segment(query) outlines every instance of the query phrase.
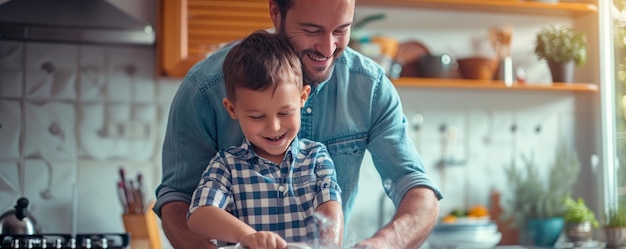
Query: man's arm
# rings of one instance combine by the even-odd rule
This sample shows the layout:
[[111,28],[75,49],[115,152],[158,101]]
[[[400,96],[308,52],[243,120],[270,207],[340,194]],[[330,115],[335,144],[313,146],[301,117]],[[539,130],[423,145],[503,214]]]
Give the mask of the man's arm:
[[391,221],[372,236],[372,237],[360,242],[355,246],[360,247],[374,249],[414,249],[419,247],[427,238],[437,221],[439,213],[439,205],[438,198],[431,189],[422,187],[416,187],[409,190],[403,198],[394,216]]
[[202,238],[198,235],[190,231],[187,225],[186,216],[189,209],[189,204],[184,202],[170,202],[162,206],[161,211],[161,221],[164,232],[172,246],[177,249],[215,249],[218,247],[208,240]]

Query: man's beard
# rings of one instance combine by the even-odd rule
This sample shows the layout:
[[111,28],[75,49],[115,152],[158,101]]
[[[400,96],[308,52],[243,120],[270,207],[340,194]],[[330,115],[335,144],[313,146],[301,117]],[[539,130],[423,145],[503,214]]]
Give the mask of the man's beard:
[[334,55],[330,58],[328,58],[332,60],[332,62],[330,67],[323,75],[316,77],[310,73],[308,71],[305,67],[304,63],[302,62],[305,56],[308,56],[306,51],[302,51],[300,57],[304,82],[312,86],[316,86],[322,82],[323,82],[330,78],[330,76],[332,73],[334,69],[335,63],[335,59]]
[[[316,86],[321,83],[329,79],[334,69],[335,63],[335,56],[343,50],[336,49],[330,59],[333,60],[330,68],[328,72],[320,77],[315,77],[310,73],[306,69],[303,62],[304,56],[307,56],[307,53],[317,54],[317,56],[323,57],[319,52],[311,50],[306,50],[302,51],[299,55],[303,74],[304,83],[308,84],[312,86]],[[291,43],[291,39],[287,36],[287,32],[285,31],[284,22],[280,24],[278,35],[281,36],[288,41],[291,45],[293,47]]]

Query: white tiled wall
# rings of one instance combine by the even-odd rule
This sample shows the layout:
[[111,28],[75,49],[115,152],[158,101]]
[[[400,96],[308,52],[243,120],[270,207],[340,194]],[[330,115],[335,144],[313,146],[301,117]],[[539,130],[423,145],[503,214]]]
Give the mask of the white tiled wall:
[[[140,171],[144,174],[152,189],[156,180],[156,150],[158,146],[157,122],[159,109],[156,99],[156,83],[154,73],[154,48],[150,46],[93,46],[32,42],[0,41],[0,75],[10,75],[1,78],[0,111],[0,145],[1,193],[0,206],[3,212],[12,207],[19,196],[27,197],[31,202],[30,209],[45,233],[69,233],[75,231],[121,232],[121,209],[116,193],[117,171],[123,165],[133,176]],[[133,124],[133,129],[126,128],[123,133],[116,133],[112,127]]]
[[[182,79],[154,78],[155,51],[153,47],[97,46],[0,41],[0,210],[8,210],[20,195],[32,199],[32,211],[39,219],[45,232],[69,232],[74,227],[81,232],[123,232],[122,212],[115,190],[118,166],[124,166],[131,177],[142,171],[153,192],[159,180],[161,146],[170,102]],[[590,127],[575,121],[594,119],[593,105],[581,105],[577,103],[581,96],[570,92],[539,92],[410,88],[398,88],[411,128],[409,132],[424,159],[426,170],[444,191],[445,199],[441,201],[441,212],[474,204],[487,204],[489,191],[493,189],[508,190],[502,168],[513,159],[524,153],[547,167],[554,160],[553,153],[560,138],[571,144],[581,131],[588,132]],[[418,39],[426,44],[433,53],[451,53],[460,57],[468,55],[471,41],[483,36],[490,25],[513,23],[516,28],[513,43],[514,63],[525,68],[530,81],[544,83],[549,81],[548,69],[531,54],[531,41],[535,30],[545,23],[567,23],[560,19],[494,15],[486,18],[481,14],[465,14],[460,12],[372,9],[362,8],[356,17],[387,10],[387,19],[369,26],[371,32],[393,35],[403,40]],[[383,190],[370,158],[366,156],[361,176],[360,194],[344,241],[349,244],[373,234],[379,226],[391,217],[394,205],[382,195]],[[129,120],[141,124],[137,131],[125,137],[117,137],[111,126]],[[447,153],[443,153],[442,142],[446,134],[441,131],[442,125],[455,134]],[[455,163],[439,168],[436,163],[445,157]],[[594,151],[581,154],[582,167],[588,167],[586,156]],[[417,115],[423,116],[423,123],[413,123]],[[451,18],[441,19],[442,13]],[[152,9],[153,3],[144,4]]]

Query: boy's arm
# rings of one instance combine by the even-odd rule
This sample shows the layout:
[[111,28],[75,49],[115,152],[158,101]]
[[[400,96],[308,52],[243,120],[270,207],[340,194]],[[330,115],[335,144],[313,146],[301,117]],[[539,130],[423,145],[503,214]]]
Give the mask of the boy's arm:
[[336,173],[334,163],[328,153],[327,149],[323,144],[319,143],[317,153],[313,158],[315,158],[315,167],[314,171],[317,179],[317,193],[314,202],[317,207],[314,211],[324,216],[326,221],[319,227],[320,233],[321,244],[328,246],[336,245],[341,247],[343,239],[343,230],[344,220],[341,202],[341,190],[337,181]]
[[205,238],[215,239],[221,241],[236,243],[240,241],[245,235],[256,233],[254,229],[224,210],[214,206],[204,206],[199,208],[198,208],[192,213],[190,215],[187,221],[187,225],[191,231]]
[[344,224],[342,207],[339,201],[327,201],[322,204],[316,208],[316,212],[321,214],[329,220],[320,229],[320,236],[322,245],[326,245],[329,246],[334,244],[340,247],[342,246],[343,232],[343,224]]
[[277,234],[269,231],[262,231],[258,232],[231,214],[215,206],[203,206],[195,210],[189,217],[187,223],[190,230],[205,238],[210,238],[226,242],[239,243],[246,248],[252,249],[263,248],[285,248],[287,245],[286,241]]

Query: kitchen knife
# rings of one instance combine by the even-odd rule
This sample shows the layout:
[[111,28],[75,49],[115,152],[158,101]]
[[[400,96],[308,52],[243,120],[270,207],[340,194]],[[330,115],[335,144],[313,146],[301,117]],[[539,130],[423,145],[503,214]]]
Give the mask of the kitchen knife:
[[122,167],[119,168],[119,173],[121,180],[121,186],[124,191],[124,195],[126,200],[127,208],[129,212],[135,210],[133,209],[134,205],[134,202],[132,196],[132,194],[126,183],[125,169]]

